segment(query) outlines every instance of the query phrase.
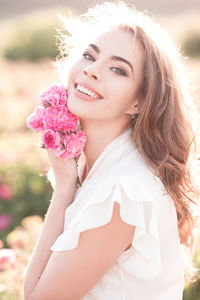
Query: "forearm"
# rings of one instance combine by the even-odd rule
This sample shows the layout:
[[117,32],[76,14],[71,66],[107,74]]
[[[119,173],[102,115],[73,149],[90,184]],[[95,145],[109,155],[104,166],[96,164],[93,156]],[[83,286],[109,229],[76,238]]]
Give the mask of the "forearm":
[[52,199],[45,218],[43,227],[35,247],[28,265],[26,272],[24,284],[24,292],[25,300],[29,299],[29,298],[37,284],[43,272],[52,253],[50,248],[53,244],[57,238],[63,231],[64,222],[65,210],[71,203],[73,199],[75,191],[75,184],[68,182],[64,185],[65,191],[55,190],[52,196]]

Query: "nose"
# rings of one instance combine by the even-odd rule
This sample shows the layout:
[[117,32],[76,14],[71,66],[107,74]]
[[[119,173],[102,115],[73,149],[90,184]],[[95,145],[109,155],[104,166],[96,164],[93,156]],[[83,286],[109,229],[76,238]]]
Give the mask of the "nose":
[[85,69],[84,67],[82,71],[85,76],[88,76],[94,78],[96,80],[100,79],[99,78],[99,75],[97,69],[95,68],[91,65],[88,65],[90,66],[86,66]]

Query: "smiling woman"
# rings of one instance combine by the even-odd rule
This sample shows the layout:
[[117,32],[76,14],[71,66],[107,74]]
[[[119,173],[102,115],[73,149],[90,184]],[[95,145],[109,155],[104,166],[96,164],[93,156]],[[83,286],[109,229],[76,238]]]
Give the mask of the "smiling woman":
[[[189,95],[182,65],[182,57],[166,33],[146,15],[121,2],[103,2],[92,7],[78,20],[65,20],[69,35],[63,37],[60,51],[63,56],[57,63],[63,84],[68,91],[68,109],[79,117],[81,128],[86,132],[87,138],[83,152],[78,159],[78,169],[74,159],[64,161],[53,156],[52,152],[48,151],[56,182],[50,206],[47,213],[42,231],[28,266],[24,284],[25,300],[91,300],[142,300],[146,299],[163,300],[182,300],[184,284],[184,271],[181,256],[181,244],[188,247],[192,245],[192,231],[195,225],[192,207],[199,195],[193,184],[189,164],[194,152],[195,139],[186,100],[193,100]],[[77,173],[82,183],[80,187],[76,188]]]
[[[142,82],[143,70],[143,50],[141,45],[135,40],[131,33],[119,28],[108,28],[95,37],[94,43],[88,45],[81,55],[77,56],[76,60],[71,66],[68,72],[68,79],[65,84],[69,92],[68,105],[70,111],[79,116],[82,127],[86,129],[88,119],[92,119],[105,124],[101,124],[101,130],[103,125],[108,130],[110,126],[116,127],[116,136],[127,126],[131,118],[131,114],[139,112],[137,107],[139,100],[138,90]],[[92,105],[81,100],[92,101]],[[94,132],[97,132],[99,126],[98,124],[96,130],[93,125]],[[97,97],[92,97],[89,93],[94,93]],[[133,75],[133,65],[135,72],[135,78]],[[124,97],[124,91],[126,91],[126,97]],[[111,125],[106,125],[107,121]],[[122,46],[127,44],[127,47]]]

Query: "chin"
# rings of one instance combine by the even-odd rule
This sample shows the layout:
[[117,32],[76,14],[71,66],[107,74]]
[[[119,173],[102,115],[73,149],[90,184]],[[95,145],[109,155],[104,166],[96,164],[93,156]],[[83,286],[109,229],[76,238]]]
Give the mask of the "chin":
[[78,116],[77,111],[79,109],[75,109],[78,108],[74,105],[73,104],[70,100],[69,98],[67,104],[67,105],[70,112]]
[[78,104],[77,102],[76,104],[76,99],[73,99],[73,97],[68,97],[68,101],[67,104],[69,111],[78,117],[81,117],[80,110],[81,112],[81,109]]

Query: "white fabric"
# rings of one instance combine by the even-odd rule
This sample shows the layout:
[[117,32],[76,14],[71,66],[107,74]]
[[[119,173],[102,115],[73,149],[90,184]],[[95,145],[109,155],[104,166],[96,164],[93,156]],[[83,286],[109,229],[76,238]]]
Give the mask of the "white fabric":
[[[88,174],[81,187],[77,189],[74,200],[66,210],[65,217],[64,231],[57,239],[50,249],[54,251],[61,251],[74,249],[78,246],[80,232],[92,228],[102,226],[109,222],[112,216],[114,201],[120,202],[120,215],[123,221],[136,227],[131,248],[122,253],[110,269],[82,300],[181,300],[184,286],[184,273],[181,258],[180,242],[178,232],[176,211],[172,200],[166,192],[159,178],[154,176],[134,147],[131,137],[132,129],[128,129],[109,144],[99,156]],[[79,175],[81,179],[84,163],[79,165]]]

